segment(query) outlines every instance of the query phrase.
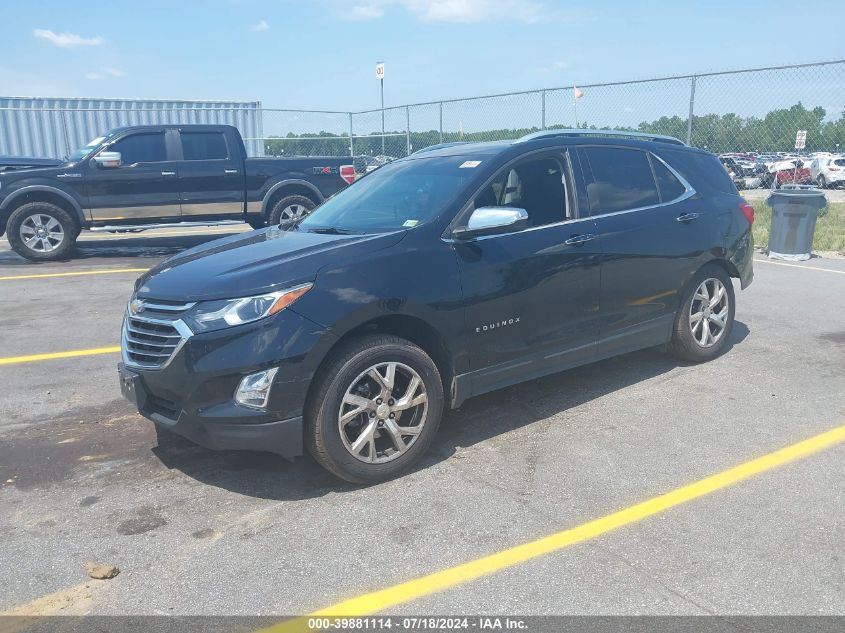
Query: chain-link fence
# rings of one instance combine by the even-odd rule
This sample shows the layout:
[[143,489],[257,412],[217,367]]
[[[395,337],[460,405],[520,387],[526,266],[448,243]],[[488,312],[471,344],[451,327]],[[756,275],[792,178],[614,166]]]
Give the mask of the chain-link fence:
[[98,102],[97,107],[41,107],[28,103],[5,104],[0,98],[0,154],[29,154],[60,157],[109,128],[118,125],[153,123],[229,123],[241,129],[250,155],[291,156],[356,156],[360,166],[376,165],[440,142],[509,140],[537,130],[561,128],[611,128],[670,135],[717,153],[740,152],[772,153],[793,151],[796,131],[807,130],[806,151],[845,152],[845,60],[611,83],[570,86],[462,99],[436,101],[362,112],[293,110],[262,107],[261,103],[182,105],[178,107],[112,107],[112,102]]

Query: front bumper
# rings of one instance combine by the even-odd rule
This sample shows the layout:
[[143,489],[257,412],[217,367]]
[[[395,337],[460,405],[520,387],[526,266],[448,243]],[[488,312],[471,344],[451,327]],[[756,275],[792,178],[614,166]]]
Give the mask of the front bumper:
[[[303,420],[301,416],[285,420],[251,423],[243,417],[243,412],[233,411],[234,416],[214,419],[190,414],[180,411],[175,419],[161,412],[159,399],[147,389],[142,376],[127,368],[120,362],[118,368],[122,395],[138,407],[139,412],[159,426],[186,438],[203,447],[215,450],[250,450],[272,452],[289,459],[302,454]],[[256,415],[260,420],[264,415]]]
[[[156,424],[207,448],[218,450],[255,450],[275,453],[290,458],[303,454],[303,410],[310,381],[333,338],[320,326],[288,309],[268,320],[224,330],[191,336],[160,369],[142,368],[125,360],[118,365],[121,391],[126,398],[135,404],[139,412]],[[233,399],[236,388],[244,376],[270,367],[279,367],[266,410],[257,410],[239,405]]]

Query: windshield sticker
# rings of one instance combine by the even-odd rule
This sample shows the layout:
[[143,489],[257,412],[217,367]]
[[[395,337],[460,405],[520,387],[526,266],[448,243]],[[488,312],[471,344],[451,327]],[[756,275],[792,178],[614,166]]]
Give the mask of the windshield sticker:
[[419,220],[414,219],[411,219],[405,221],[402,226],[405,227],[414,227],[419,224]]
[[474,168],[480,165],[482,161],[466,161],[460,165],[459,168]]

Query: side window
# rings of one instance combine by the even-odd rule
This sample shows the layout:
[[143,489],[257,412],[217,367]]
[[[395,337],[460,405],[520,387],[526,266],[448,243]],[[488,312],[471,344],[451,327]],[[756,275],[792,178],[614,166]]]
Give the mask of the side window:
[[143,134],[135,134],[123,138],[109,147],[109,151],[120,152],[122,164],[127,166],[138,163],[161,162],[166,161],[167,157],[164,133],[147,133]]
[[219,132],[188,132],[182,131],[180,135],[184,160],[228,159],[228,154],[226,142],[224,134]]
[[583,150],[582,156],[586,156],[593,176],[587,187],[591,215],[610,213],[659,204],[659,197],[654,177],[647,154],[642,150],[607,147],[588,147]]
[[666,166],[662,161],[652,156],[650,158],[656,179],[660,196],[662,202],[670,202],[682,196],[686,190],[685,186],[681,183],[678,179]]
[[550,157],[543,157],[525,160],[505,169],[496,176],[492,183],[474,199],[474,209],[486,206],[508,206],[526,209],[529,217],[529,227],[541,226],[562,221],[569,217],[568,213],[565,178],[561,161]]

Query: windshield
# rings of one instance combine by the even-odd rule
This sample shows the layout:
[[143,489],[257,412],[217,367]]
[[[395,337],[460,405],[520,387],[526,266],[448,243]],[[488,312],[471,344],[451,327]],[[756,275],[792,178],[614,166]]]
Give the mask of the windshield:
[[78,149],[71,154],[68,159],[68,162],[78,162],[84,159],[100,146],[103,142],[114,134],[114,132],[108,132],[106,135],[94,138],[88,144],[83,147]]
[[475,178],[480,161],[467,161],[465,157],[431,157],[390,163],[374,171],[358,182],[332,197],[297,225],[300,230],[327,230],[343,232],[377,232],[416,227],[437,217],[450,202]]

